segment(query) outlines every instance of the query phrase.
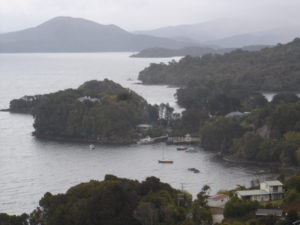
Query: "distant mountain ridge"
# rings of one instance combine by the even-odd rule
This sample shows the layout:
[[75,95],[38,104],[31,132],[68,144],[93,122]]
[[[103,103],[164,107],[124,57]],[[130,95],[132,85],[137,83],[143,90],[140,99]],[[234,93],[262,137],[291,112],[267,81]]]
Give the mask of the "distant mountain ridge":
[[296,37],[300,37],[300,26],[288,26],[286,27],[281,27],[279,28],[252,33],[246,33],[235,35],[230,36],[225,38],[220,38],[222,39],[208,41],[201,44],[212,45],[217,45],[221,47],[229,48],[236,48],[241,46],[250,45],[274,45],[278,43],[280,43],[284,44],[290,42]]
[[192,40],[198,43],[198,45],[211,47],[234,48],[239,48],[250,45],[274,45],[278,43],[287,43],[291,41],[296,37],[300,37],[300,24],[294,25],[288,25],[270,29],[255,29],[254,25],[248,29],[248,23],[246,27],[241,21],[225,19],[223,20],[218,20],[205,22],[197,24],[188,24],[157,28],[158,29],[136,31],[133,33],[140,34],[144,34],[159,37],[169,38],[177,40]]
[[[133,33],[140,34],[144,34],[159,37],[170,38],[178,40],[192,40],[199,43],[203,43],[212,40],[223,38],[234,35],[243,33],[237,24],[227,20],[216,20],[212,21],[209,21],[196,24],[184,24],[180,25],[163,27],[151,30],[146,30],[136,31]],[[226,26],[223,25],[226,24]]]
[[91,21],[85,19],[68,17],[56,17],[36,27],[14,32],[0,34],[0,52],[88,52],[123,51],[138,51],[145,48],[154,47],[179,48],[189,45],[191,44],[165,38],[152,37],[147,35],[138,35],[132,34],[115,25],[104,25]]

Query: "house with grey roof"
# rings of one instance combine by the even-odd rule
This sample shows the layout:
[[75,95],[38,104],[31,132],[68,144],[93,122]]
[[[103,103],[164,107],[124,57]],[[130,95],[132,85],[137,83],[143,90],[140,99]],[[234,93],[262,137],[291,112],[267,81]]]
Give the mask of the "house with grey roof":
[[273,201],[278,200],[283,198],[284,191],[283,189],[283,185],[280,181],[276,180],[272,181],[265,181],[260,183],[260,189],[251,190],[247,190],[237,191],[236,193],[238,198],[246,200],[256,201],[263,202]]

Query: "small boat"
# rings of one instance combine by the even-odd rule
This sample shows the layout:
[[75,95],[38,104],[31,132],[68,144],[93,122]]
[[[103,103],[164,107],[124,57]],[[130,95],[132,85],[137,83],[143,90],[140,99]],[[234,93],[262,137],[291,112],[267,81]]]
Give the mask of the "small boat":
[[193,172],[196,173],[200,173],[200,170],[199,170],[195,168],[188,168],[188,170]]
[[94,150],[95,149],[95,145],[91,144],[89,146],[90,150]]
[[193,153],[198,152],[194,149],[196,148],[191,147],[189,148],[184,152]]
[[159,163],[169,163],[169,164],[173,163],[173,160],[158,160]]
[[177,151],[182,151],[187,150],[187,147],[182,146],[178,146],[180,147],[177,147]]
[[157,161],[159,162],[157,163],[171,164],[173,163],[173,160],[166,160],[165,158],[164,147],[162,150],[162,159]]
[[148,136],[144,138],[139,140],[137,143],[138,144],[149,144],[154,143],[154,140],[149,136]]

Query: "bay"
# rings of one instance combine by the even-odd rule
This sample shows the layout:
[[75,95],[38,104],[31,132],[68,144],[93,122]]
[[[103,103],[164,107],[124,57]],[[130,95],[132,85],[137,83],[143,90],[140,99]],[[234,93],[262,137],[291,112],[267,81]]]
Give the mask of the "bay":
[[[67,191],[71,186],[94,179],[102,180],[106,174],[112,174],[133,179],[142,180],[149,176],[155,176],[177,188],[183,187],[195,196],[205,184],[211,185],[213,195],[220,189],[226,189],[235,188],[237,184],[249,186],[251,179],[264,179],[271,176],[276,176],[263,167],[234,165],[217,159],[214,154],[199,148],[197,153],[176,152],[176,147],[163,144],[115,146],[97,145],[94,151],[89,150],[88,144],[80,143],[59,142],[36,139],[31,134],[33,130],[33,117],[28,115],[0,112],[0,211],[12,214],[28,213],[38,206],[39,199],[48,191],[54,194]],[[93,79],[101,80],[107,78],[133,90],[144,97],[150,104],[168,103],[178,111],[182,110],[177,105],[174,96],[176,89],[161,85],[146,86],[137,83],[138,72],[151,63],[166,62],[172,59],[150,59],[128,58],[132,53],[70,53],[54,54],[0,54],[0,108],[8,108],[10,99],[19,98],[25,95],[44,94],[68,88],[76,88],[84,82]],[[157,159],[161,159],[163,149],[167,158],[173,160],[175,164],[169,165],[159,164]],[[200,174],[195,174],[187,170],[190,166],[200,170]]]

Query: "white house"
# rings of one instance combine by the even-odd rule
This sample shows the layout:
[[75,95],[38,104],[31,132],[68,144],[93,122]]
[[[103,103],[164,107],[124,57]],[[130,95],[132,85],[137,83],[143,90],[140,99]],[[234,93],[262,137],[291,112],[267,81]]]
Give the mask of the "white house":
[[283,185],[280,181],[276,180],[273,180],[275,181],[269,181],[261,182],[260,185],[260,189],[251,190],[247,190],[237,191],[236,193],[238,198],[246,200],[256,201],[263,202],[278,200],[283,198],[283,192],[284,194]]
[[81,97],[77,99],[78,101],[82,102],[87,101],[94,102],[98,102],[101,100],[97,98],[93,98],[89,96],[83,96],[85,97]]
[[229,200],[229,196],[224,194],[221,194],[217,195],[208,197],[208,206],[211,207],[223,208],[224,207],[226,202]]
[[283,190],[283,185],[280,181],[276,180],[274,181],[267,181],[260,183],[260,189],[263,190],[267,191],[270,195],[270,199],[271,201],[278,200],[282,198],[283,198],[284,188]]

